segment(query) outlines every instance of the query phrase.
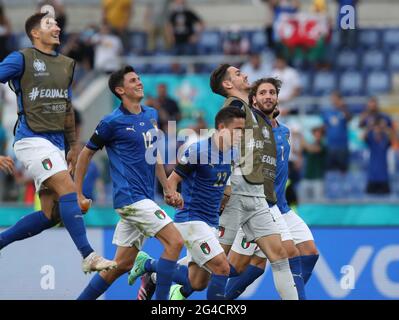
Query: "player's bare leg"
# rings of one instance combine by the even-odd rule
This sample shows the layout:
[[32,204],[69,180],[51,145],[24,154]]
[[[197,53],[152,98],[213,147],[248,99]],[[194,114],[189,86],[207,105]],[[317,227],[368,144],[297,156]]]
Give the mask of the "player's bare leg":
[[[96,254],[89,244],[86,234],[86,231],[81,210],[78,204],[76,191],[76,187],[68,171],[65,170],[57,173],[46,180],[45,179],[44,185],[57,194],[59,203],[59,210],[61,219],[75,244],[83,257],[82,268],[85,273],[95,271],[107,270],[117,267],[116,263],[113,261],[107,260]],[[46,210],[49,207],[45,204]]]

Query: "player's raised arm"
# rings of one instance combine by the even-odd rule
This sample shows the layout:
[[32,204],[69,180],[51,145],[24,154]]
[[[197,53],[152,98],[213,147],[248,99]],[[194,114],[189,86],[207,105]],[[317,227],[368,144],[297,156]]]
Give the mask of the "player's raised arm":
[[90,207],[91,203],[91,199],[86,199],[83,193],[83,182],[90,162],[93,156],[96,152],[96,150],[91,150],[85,146],[80,153],[77,160],[76,165],[76,169],[74,178],[77,189],[78,201],[79,205],[83,212],[86,212]]

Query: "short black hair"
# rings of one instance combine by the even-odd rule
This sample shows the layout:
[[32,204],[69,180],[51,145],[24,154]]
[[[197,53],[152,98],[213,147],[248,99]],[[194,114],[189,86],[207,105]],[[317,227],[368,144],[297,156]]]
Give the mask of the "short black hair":
[[265,83],[269,83],[273,85],[275,87],[277,95],[278,97],[281,88],[282,82],[282,81],[276,78],[270,77],[266,78],[262,78],[255,81],[251,86],[251,87],[249,95],[249,103],[251,107],[253,103],[253,97],[256,96],[257,91],[261,85]]
[[131,66],[127,65],[116,71],[111,74],[108,83],[109,88],[113,94],[119,98],[121,100],[122,100],[120,95],[115,91],[116,87],[123,86],[123,83],[125,74],[132,72],[136,72],[134,68]]
[[33,38],[31,34],[31,31],[35,28],[36,28],[40,25],[41,21],[48,13],[46,12],[44,13],[36,13],[32,15],[26,20],[25,25],[25,31],[27,35],[33,44]]
[[217,129],[219,124],[223,123],[223,124],[227,125],[231,122],[236,118],[246,118],[246,113],[239,108],[234,106],[228,106],[223,108],[222,108],[217,114],[215,118],[215,128]]
[[225,63],[224,64],[220,64],[217,68],[212,71],[210,78],[210,86],[213,92],[222,96],[227,97],[227,94],[223,87],[222,82],[226,79],[227,69],[232,65]]

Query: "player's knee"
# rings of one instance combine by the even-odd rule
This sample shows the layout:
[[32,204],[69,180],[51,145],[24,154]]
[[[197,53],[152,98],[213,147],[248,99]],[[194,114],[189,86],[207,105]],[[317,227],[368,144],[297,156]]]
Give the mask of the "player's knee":
[[165,244],[165,251],[172,253],[180,253],[184,245],[184,241],[180,234],[176,235],[171,236]]
[[286,253],[287,251],[288,258],[293,258],[299,256],[300,254],[299,250],[293,245],[291,246],[289,246],[285,247]]
[[281,245],[279,246],[274,246],[271,251],[268,258],[272,262],[279,260],[288,258],[288,256],[287,252],[283,246]]
[[196,291],[201,291],[207,288],[208,284],[208,280],[206,279],[198,279],[200,280],[196,280],[191,283],[190,283],[193,290]]
[[306,255],[318,255],[319,253],[313,241],[309,243],[300,243],[298,246],[299,251],[301,256]]
[[219,275],[228,276],[230,273],[230,266],[228,262],[227,263],[227,259],[226,261],[221,262],[216,265],[214,269],[214,273],[217,275]]

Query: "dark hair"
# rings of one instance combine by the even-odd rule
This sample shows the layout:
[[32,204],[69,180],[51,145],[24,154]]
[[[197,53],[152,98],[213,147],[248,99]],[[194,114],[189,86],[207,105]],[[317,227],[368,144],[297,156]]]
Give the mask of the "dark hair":
[[275,109],[273,111],[272,115],[273,119],[275,119],[279,116],[280,112],[280,111],[276,106]]
[[123,86],[123,82],[125,74],[132,72],[136,73],[135,72],[135,69],[131,66],[125,66],[120,69],[112,73],[110,76],[108,83],[109,88],[113,94],[119,98],[121,100],[122,100],[120,95],[115,91],[115,88],[119,86]]
[[40,25],[41,21],[48,13],[46,12],[44,13],[36,13],[32,15],[26,20],[25,25],[25,30],[27,35],[33,44],[33,38],[31,34],[31,32],[32,30]]
[[232,66],[229,64],[220,64],[217,68],[212,71],[210,78],[210,86],[213,92],[222,96],[226,97],[228,95],[227,94],[223,87],[222,82],[226,79],[227,69]]
[[215,118],[215,128],[217,129],[219,124],[223,123],[223,124],[227,125],[231,122],[236,118],[246,118],[246,113],[239,108],[234,106],[228,106],[223,108],[222,108],[217,114]]
[[260,86],[261,85],[265,83],[269,83],[273,85],[275,87],[277,95],[278,97],[282,83],[282,81],[278,79],[271,77],[267,78],[262,78],[255,81],[251,86],[251,87],[249,95],[249,103],[251,107],[253,103],[253,97],[256,96],[257,91]]

